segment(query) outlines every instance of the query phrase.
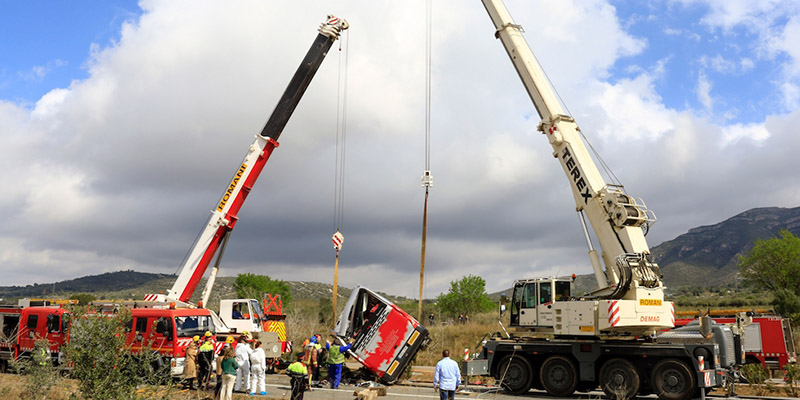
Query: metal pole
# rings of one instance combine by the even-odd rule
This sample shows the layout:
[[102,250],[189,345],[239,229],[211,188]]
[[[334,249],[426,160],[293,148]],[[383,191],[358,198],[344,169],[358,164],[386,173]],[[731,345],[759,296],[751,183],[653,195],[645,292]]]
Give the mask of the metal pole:
[[338,296],[338,274],[339,254],[339,250],[337,250],[336,253],[335,266],[334,271],[333,288],[332,311],[333,323],[336,323],[337,298]]
[[425,264],[426,244],[427,222],[427,209],[428,201],[429,189],[426,185],[424,206],[423,223],[422,237],[421,252],[421,259],[420,280],[419,293],[418,316],[418,321],[423,321],[422,316],[423,282],[424,284],[424,268]]

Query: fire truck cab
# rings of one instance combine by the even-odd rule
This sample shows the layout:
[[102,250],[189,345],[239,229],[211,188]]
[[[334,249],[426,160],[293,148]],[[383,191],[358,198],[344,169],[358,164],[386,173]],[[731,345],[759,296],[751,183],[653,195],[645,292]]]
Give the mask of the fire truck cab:
[[[158,352],[160,356],[157,368],[169,364],[172,376],[179,376],[183,374],[185,361],[185,351],[195,335],[203,337],[204,333],[209,331],[214,335],[214,323],[210,311],[206,309],[194,308],[163,309],[157,308],[137,308],[131,310],[132,318],[126,329],[127,333],[127,342],[133,352],[148,350]],[[211,337],[216,340],[215,336]],[[223,344],[219,343],[214,346]]]
[[63,362],[63,357],[59,351],[60,347],[67,341],[67,334],[70,313],[66,309],[59,307],[50,307],[0,306],[0,371],[6,370],[11,360],[30,357],[37,340],[46,339],[50,342],[50,358],[55,362]]

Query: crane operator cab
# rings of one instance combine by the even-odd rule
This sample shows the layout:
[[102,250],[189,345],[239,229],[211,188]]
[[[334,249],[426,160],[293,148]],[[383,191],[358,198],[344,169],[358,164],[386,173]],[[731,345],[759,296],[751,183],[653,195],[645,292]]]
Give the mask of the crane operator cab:
[[554,325],[554,311],[553,306],[554,302],[569,301],[571,297],[573,278],[551,278],[540,278],[516,281],[514,285],[510,316],[510,326],[551,329]]

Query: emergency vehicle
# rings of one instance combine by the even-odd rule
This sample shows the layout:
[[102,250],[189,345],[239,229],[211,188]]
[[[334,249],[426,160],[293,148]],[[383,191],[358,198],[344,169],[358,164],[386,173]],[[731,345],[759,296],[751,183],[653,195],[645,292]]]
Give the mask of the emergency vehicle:
[[17,360],[31,357],[36,341],[42,339],[47,339],[50,344],[50,359],[57,363],[63,362],[63,355],[60,351],[60,347],[68,341],[68,332],[70,313],[67,309],[61,307],[47,306],[40,306],[28,307],[17,305],[0,305],[0,372],[5,372],[12,360]]
[[[786,364],[796,362],[796,354],[792,328],[789,319],[774,315],[753,315],[752,323],[744,327],[743,344],[745,355],[745,363],[760,363],[763,367],[774,370],[781,370]],[[729,312],[716,312],[712,310],[710,315],[712,320],[720,324],[732,325],[736,323],[736,318]],[[675,326],[684,326],[697,320],[693,318],[676,318]]]

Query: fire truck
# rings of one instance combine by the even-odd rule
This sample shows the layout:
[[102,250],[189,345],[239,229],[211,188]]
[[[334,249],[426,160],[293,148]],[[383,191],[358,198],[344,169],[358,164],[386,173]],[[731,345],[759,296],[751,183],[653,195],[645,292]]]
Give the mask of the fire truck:
[[[570,396],[576,391],[588,391],[600,387],[608,397],[628,399],[640,394],[655,394],[662,399],[685,399],[730,382],[738,361],[734,334],[729,327],[719,325],[712,327],[705,323],[697,328],[657,334],[674,326],[674,304],[665,300],[660,268],[652,261],[645,235],[655,221],[655,214],[647,208],[642,200],[628,195],[621,184],[607,182],[594,162],[575,120],[565,112],[547,78],[523,36],[521,27],[514,22],[501,0],[482,0],[495,28],[494,35],[501,41],[541,119],[538,129],[548,141],[567,178],[588,250],[598,289],[585,295],[573,292],[573,278],[541,277],[515,281],[510,313],[510,325],[517,328],[513,335],[495,336],[484,342],[477,358],[465,364],[465,375],[493,375],[508,392],[526,394],[531,388],[542,389],[552,396]],[[587,218],[602,251],[595,250],[587,223]]]
[[60,347],[67,342],[70,314],[68,310],[62,307],[47,306],[0,305],[0,372],[5,372],[12,360],[29,358],[37,340],[46,339],[50,344],[50,359],[57,363],[63,362],[63,355],[60,351]]
[[[743,344],[745,355],[745,363],[759,363],[765,368],[773,370],[781,370],[786,364],[796,362],[796,350],[790,320],[776,315],[760,313],[750,316],[749,324],[744,327]],[[736,313],[747,311],[742,310],[710,310],[710,317],[718,324],[732,325],[736,323]],[[698,320],[693,317],[680,317],[681,315],[697,315],[697,312],[678,312],[679,317],[675,320],[675,326],[684,326],[694,323]]]

